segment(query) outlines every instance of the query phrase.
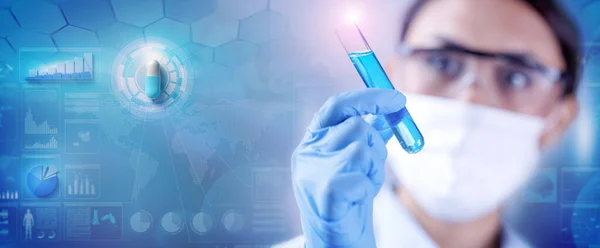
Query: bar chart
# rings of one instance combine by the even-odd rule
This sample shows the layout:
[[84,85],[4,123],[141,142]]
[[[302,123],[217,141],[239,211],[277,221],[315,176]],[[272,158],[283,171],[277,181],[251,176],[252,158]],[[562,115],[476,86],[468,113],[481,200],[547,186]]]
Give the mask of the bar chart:
[[5,190],[0,192],[0,199],[3,200],[17,200],[19,199],[19,195],[17,190]]
[[72,59],[51,64],[47,66],[43,66],[36,68],[29,69],[28,76],[24,78],[27,81],[52,81],[89,80],[93,80],[94,57],[92,53],[83,53],[83,56],[77,56]]
[[27,150],[55,150],[59,148],[61,131],[59,130],[60,122],[60,112],[58,108],[59,104],[59,93],[57,87],[44,88],[44,89],[32,87],[26,87],[23,93],[22,122],[23,144],[23,148]]
[[100,196],[99,187],[100,174],[99,169],[100,169],[99,165],[95,164],[66,164],[65,167],[66,180],[65,197],[68,199],[95,199]]
[[43,150],[50,149],[58,149],[58,143],[57,139],[53,136],[51,136],[49,140],[47,142],[38,140],[39,141],[35,141],[31,144],[25,144],[25,149],[39,149]]
[[33,113],[32,113],[31,109],[28,109],[24,121],[25,131],[24,129],[25,134],[57,134],[59,129],[50,127],[50,126],[47,121],[43,121],[42,123],[38,124],[34,121]]
[[68,187],[67,191],[67,195],[73,195],[92,196],[96,195],[96,188],[95,184],[92,179],[91,181],[89,176],[85,175],[74,175],[74,179],[73,180],[67,187]]

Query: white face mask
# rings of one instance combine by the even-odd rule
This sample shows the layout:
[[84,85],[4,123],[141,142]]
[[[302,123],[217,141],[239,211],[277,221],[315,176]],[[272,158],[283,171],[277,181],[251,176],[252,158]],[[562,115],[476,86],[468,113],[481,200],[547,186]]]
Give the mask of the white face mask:
[[527,181],[534,171],[539,157],[539,140],[544,124],[543,119],[493,108],[437,97],[418,95],[407,95],[407,107],[424,137],[425,143],[424,149],[416,154],[407,154],[393,137],[388,144],[388,163],[399,181],[426,212],[436,219],[454,222],[468,221],[490,213],[501,205],[510,195]]

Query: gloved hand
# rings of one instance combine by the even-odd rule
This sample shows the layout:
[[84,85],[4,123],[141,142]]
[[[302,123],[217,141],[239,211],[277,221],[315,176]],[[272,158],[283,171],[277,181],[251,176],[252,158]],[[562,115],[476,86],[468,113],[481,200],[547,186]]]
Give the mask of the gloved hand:
[[295,196],[300,209],[302,226],[306,240],[305,247],[375,247],[372,216],[373,200],[383,184],[384,178],[384,165],[387,155],[384,139],[388,140],[391,136],[391,130],[386,134],[387,123],[381,118],[372,120],[382,132],[381,133],[360,117],[368,114],[379,115],[392,113],[404,108],[406,99],[399,91],[384,89],[364,89],[347,93],[330,98],[315,115],[302,141],[292,156],[292,174]]
[[368,114],[370,115],[363,116],[363,119],[379,132],[382,138],[386,144],[394,135],[392,130],[386,120],[384,115],[376,115]]

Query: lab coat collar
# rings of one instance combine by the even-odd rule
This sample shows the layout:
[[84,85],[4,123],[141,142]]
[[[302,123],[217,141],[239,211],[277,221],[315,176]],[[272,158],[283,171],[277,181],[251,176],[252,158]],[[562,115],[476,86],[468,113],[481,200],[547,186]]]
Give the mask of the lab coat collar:
[[[431,248],[438,247],[425,231],[400,202],[393,190],[393,184],[386,183],[381,190],[375,199],[374,206],[374,231],[378,248],[392,248],[390,247],[409,248],[416,247]],[[501,247],[513,248],[530,247],[512,230],[503,225]]]

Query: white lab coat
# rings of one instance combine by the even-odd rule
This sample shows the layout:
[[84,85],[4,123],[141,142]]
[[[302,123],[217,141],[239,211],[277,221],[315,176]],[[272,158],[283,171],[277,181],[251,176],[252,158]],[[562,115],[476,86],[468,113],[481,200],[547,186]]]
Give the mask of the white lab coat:
[[[373,215],[374,227],[374,232],[376,240],[377,248],[412,248],[416,247],[423,248],[438,247],[416,221],[407,211],[399,201],[394,192],[392,183],[386,183],[379,192],[374,201],[374,211]],[[515,248],[530,247],[512,230],[505,228],[503,231],[502,247],[509,248]],[[304,247],[304,236],[299,236],[287,242],[273,246],[273,248],[300,248]]]

